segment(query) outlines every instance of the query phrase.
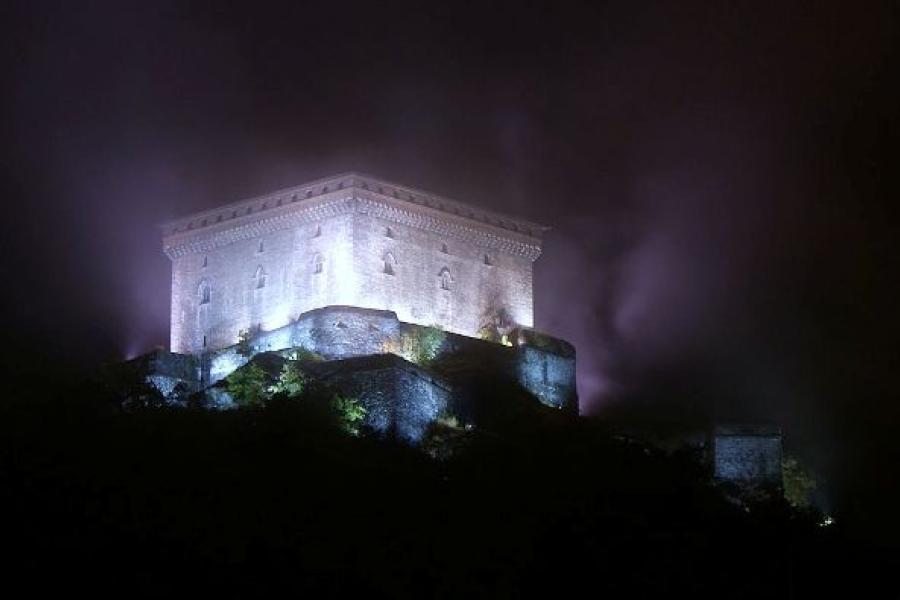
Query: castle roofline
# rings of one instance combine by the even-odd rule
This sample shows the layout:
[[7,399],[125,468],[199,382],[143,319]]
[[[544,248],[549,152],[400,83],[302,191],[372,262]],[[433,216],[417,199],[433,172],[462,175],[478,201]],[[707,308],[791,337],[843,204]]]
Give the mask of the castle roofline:
[[358,190],[404,202],[413,206],[426,208],[455,217],[526,236],[539,239],[550,227],[499,212],[480,208],[419,189],[395,183],[357,172],[346,172],[249,198],[159,224],[164,237],[176,236],[181,233],[198,233],[206,229],[210,229],[227,221],[251,215],[255,218],[288,205],[312,203],[328,194]]

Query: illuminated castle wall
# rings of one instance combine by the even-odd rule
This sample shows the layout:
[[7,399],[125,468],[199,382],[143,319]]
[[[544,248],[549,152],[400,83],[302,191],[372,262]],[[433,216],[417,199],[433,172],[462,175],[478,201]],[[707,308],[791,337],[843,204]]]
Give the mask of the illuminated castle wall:
[[532,263],[540,256],[543,226],[479,209],[441,197],[356,174],[347,174],[322,180],[193,215],[163,226],[163,247],[172,261],[171,346],[173,352],[193,353],[227,347],[237,342],[241,330],[258,328],[266,332],[285,326],[305,311],[335,304],[394,311],[402,322],[439,326],[451,332],[475,337],[486,318],[504,311],[513,325],[533,326]]

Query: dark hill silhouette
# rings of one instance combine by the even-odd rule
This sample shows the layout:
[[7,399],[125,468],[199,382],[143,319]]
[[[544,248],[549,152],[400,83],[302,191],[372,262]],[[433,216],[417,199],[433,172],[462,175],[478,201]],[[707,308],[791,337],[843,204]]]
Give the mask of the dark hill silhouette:
[[[855,591],[875,580],[850,578],[857,568],[883,569],[884,563],[843,544],[838,530],[822,530],[778,501],[745,509],[728,502],[708,480],[706,471],[690,452],[668,454],[633,440],[615,438],[590,419],[563,419],[496,432],[472,431],[445,460],[434,460],[421,450],[383,438],[347,435],[322,397],[274,398],[265,407],[224,411],[160,408],[120,409],[107,403],[94,387],[49,389],[25,401],[9,396],[2,405],[0,468],[4,541],[12,556],[6,581],[26,583],[34,594],[53,588],[145,596],[201,594],[205,597],[260,597],[277,592],[323,595],[363,594],[367,598],[482,597],[564,597],[606,593],[634,597],[688,591],[699,597],[802,597],[824,592]],[[483,383],[481,400],[502,399],[504,391]]]

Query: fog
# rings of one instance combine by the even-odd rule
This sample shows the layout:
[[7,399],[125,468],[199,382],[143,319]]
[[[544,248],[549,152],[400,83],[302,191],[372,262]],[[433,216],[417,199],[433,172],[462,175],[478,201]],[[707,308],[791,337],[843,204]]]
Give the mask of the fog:
[[856,468],[890,452],[897,392],[888,382],[895,365],[897,266],[891,191],[896,189],[889,149],[896,138],[895,15],[878,3],[853,12],[834,6],[733,4],[723,7],[679,3],[666,9],[630,3],[557,9],[516,4],[446,8],[305,5],[222,7],[200,3],[86,3],[13,3],[4,9],[6,71],[12,84],[4,117],[7,196],[3,267],[17,348],[82,368],[138,354],[168,342],[168,266],[155,225],[167,219],[339,172],[356,170],[548,224],[545,252],[535,266],[536,326],[576,344],[582,412],[595,415],[622,405],[732,419],[771,419],[785,426],[787,443],[820,468],[840,495],[854,496],[878,489],[877,469]]

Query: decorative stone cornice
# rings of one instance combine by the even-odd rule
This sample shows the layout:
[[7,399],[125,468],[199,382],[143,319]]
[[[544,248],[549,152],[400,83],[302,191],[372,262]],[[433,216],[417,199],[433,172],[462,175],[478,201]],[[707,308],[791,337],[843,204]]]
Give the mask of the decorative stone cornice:
[[525,257],[533,261],[539,257],[541,252],[541,239],[506,231],[497,234],[495,228],[485,227],[480,223],[435,212],[425,210],[417,206],[410,208],[400,205],[385,198],[363,192],[359,194],[356,210],[389,221],[438,234],[448,238],[453,238],[487,248]]
[[204,252],[239,241],[342,214],[358,212],[457,239],[480,246],[535,260],[541,253],[541,235],[547,228],[541,225],[463,204],[452,200],[356,174],[348,174],[333,177],[236,203],[187,217],[162,225],[164,251],[172,259],[189,254]]
[[351,195],[320,201],[313,205],[287,211],[281,211],[268,215],[256,215],[251,219],[243,219],[239,222],[223,222],[214,227],[192,230],[164,238],[164,252],[172,259],[189,254],[208,252],[216,248],[244,240],[257,238],[262,235],[335,216],[353,212],[355,203]]

